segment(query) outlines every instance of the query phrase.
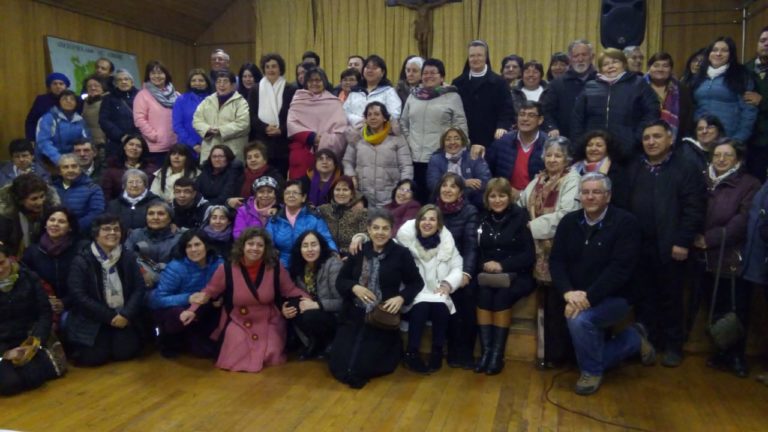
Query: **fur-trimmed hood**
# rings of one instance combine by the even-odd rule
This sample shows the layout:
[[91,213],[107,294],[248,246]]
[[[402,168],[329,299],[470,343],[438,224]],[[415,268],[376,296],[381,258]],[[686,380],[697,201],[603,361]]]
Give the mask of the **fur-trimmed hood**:
[[[11,190],[12,183],[0,188],[0,216],[11,219],[15,219],[19,209],[12,195]],[[55,189],[49,184],[46,195],[46,207],[53,207],[61,204],[61,201]]]

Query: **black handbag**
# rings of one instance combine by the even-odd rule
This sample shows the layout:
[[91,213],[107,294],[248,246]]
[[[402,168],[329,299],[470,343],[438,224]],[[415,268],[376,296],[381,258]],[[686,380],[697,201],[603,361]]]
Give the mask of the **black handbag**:
[[730,288],[731,310],[714,322],[713,320],[719,284],[722,274],[723,261],[725,246],[725,233],[723,233],[719,254],[717,267],[715,270],[715,278],[709,314],[708,329],[709,333],[717,347],[721,350],[725,350],[731,347],[744,337],[745,331],[743,326],[735,311],[735,289],[736,275],[729,272],[727,275],[730,280]]

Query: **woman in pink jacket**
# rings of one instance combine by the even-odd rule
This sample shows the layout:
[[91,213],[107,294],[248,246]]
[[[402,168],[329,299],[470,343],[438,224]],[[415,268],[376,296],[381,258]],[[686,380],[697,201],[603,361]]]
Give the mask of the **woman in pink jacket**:
[[258,372],[266,366],[280,365],[286,361],[284,351],[286,336],[286,322],[280,310],[285,302],[300,308],[303,301],[309,300],[306,293],[294,285],[289,273],[279,262],[269,235],[261,228],[247,228],[235,242],[230,261],[219,267],[203,290],[190,296],[189,301],[191,306],[179,316],[186,326],[194,321],[196,308],[223,294],[224,306],[218,328],[211,335],[212,340],[221,338],[222,344],[216,367],[232,371]]
[[177,143],[177,138],[172,125],[172,108],[179,94],[173,86],[171,74],[163,64],[153,59],[146,65],[143,89],[138,92],[133,103],[133,110],[134,122],[147,142],[150,150],[150,160],[160,166],[171,146]]
[[318,150],[327,148],[333,151],[340,160],[343,156],[346,146],[345,132],[347,128],[347,121],[342,102],[329,91],[330,85],[325,72],[319,68],[311,68],[305,72],[304,88],[296,91],[288,112],[287,125],[287,134],[290,140],[289,149],[289,179],[301,178],[314,164],[314,153]]

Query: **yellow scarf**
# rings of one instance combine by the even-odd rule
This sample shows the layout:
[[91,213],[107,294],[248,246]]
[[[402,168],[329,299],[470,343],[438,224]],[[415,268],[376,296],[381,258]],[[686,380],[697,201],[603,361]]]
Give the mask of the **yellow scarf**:
[[373,145],[377,145],[384,141],[389,134],[390,130],[390,122],[385,122],[383,126],[382,130],[377,133],[373,134],[369,127],[365,126],[363,129],[363,136],[365,141]]

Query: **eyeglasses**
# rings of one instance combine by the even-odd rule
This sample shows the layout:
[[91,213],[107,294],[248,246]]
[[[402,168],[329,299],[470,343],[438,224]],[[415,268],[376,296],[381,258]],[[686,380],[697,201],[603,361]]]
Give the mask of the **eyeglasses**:
[[398,189],[397,191],[401,193],[411,193],[412,191],[413,190],[406,188],[402,188],[404,189]]
[[712,125],[708,125],[708,126],[701,127],[697,127],[696,130],[698,132],[704,132],[708,130],[716,129],[716,126]]
[[127,186],[142,186],[144,185],[144,181],[140,180],[130,180],[126,181],[126,183]]
[[295,191],[288,190],[284,191],[284,196],[299,196],[303,194],[299,191]]
[[100,232],[107,233],[120,233],[121,231],[120,227],[118,226],[101,226],[100,228]]

